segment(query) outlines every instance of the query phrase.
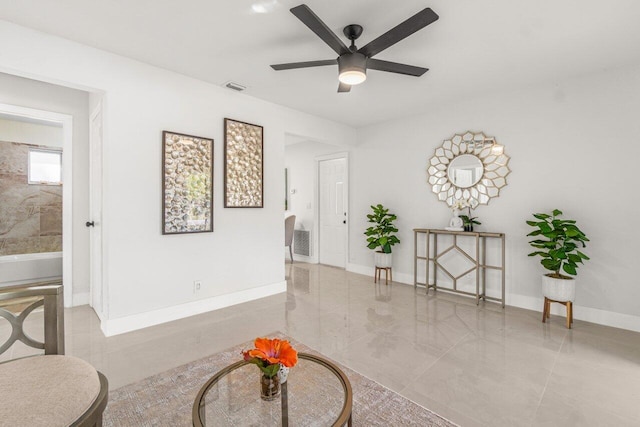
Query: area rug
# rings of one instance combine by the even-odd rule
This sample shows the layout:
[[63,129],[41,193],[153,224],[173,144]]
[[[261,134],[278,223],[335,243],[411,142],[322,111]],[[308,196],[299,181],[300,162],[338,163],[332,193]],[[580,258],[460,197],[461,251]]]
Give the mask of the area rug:
[[[104,413],[103,422],[105,427],[119,426],[192,426],[192,406],[198,392],[205,382],[217,371],[241,359],[241,351],[254,347],[252,342],[247,342],[229,349],[119,388],[110,392],[108,405]],[[376,382],[332,360],[347,376],[353,388],[353,426],[426,426],[449,427],[455,424],[424,408]],[[305,345],[277,332],[268,336],[289,340],[298,351],[326,357]]]

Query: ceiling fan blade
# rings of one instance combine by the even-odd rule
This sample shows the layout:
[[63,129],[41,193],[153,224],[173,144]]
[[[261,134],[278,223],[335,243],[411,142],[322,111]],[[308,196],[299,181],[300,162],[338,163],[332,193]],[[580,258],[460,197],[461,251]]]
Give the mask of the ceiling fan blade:
[[357,51],[368,57],[371,57],[377,54],[437,20],[440,17],[430,8],[426,8],[419,12],[377,38],[361,48]]
[[407,75],[414,76],[418,77],[423,75],[429,69],[426,68],[386,61],[370,58],[367,62],[367,68],[369,69],[389,72]]
[[338,93],[350,92],[351,86],[347,84],[340,82],[339,85],[338,89]]
[[270,65],[275,70],[284,70],[314,67],[332,65],[336,65],[338,60],[334,59],[332,60],[323,60],[303,62],[290,63],[278,64]]
[[336,34],[329,29],[323,21],[306,5],[302,4],[289,10],[339,55],[350,52],[346,45],[340,40]]

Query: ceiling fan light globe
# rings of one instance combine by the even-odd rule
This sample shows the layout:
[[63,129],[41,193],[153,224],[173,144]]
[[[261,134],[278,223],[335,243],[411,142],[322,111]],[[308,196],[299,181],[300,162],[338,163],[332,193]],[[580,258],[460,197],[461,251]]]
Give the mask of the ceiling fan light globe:
[[352,85],[350,86],[357,85],[363,83],[366,79],[366,73],[362,71],[358,70],[349,70],[347,71],[343,71],[339,76],[339,81],[345,84]]
[[362,83],[366,80],[366,72],[367,58],[363,55],[357,52],[354,52],[342,55],[338,58],[339,74],[339,81],[344,84],[355,85]]

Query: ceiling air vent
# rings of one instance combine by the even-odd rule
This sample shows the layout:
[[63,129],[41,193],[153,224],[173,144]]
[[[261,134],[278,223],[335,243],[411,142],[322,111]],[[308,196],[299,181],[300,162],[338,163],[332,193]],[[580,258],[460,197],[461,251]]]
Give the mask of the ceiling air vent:
[[237,83],[230,81],[229,81],[224,84],[224,87],[240,92],[245,90],[247,88],[246,87]]

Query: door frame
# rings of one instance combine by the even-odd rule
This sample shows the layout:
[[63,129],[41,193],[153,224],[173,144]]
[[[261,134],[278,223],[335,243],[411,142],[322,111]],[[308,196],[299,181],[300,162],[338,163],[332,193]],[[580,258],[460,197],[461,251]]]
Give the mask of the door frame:
[[[90,253],[89,262],[89,304],[101,321],[106,318],[107,312],[106,302],[109,300],[105,297],[106,290],[105,282],[104,261],[105,257],[104,230],[103,218],[104,206],[104,197],[103,193],[104,185],[104,164],[103,160],[104,144],[104,112],[103,97],[101,97],[93,111],[90,113],[89,122],[89,173],[90,191],[94,191],[97,186],[92,180],[93,174],[91,167],[96,156],[98,162],[102,164],[100,184],[100,218],[95,218],[94,206],[92,204],[92,198],[89,194],[89,220],[97,223],[97,228],[94,226],[90,233],[100,233],[100,257],[96,257],[93,252],[92,235],[89,239],[89,249]],[[94,119],[101,114],[101,136],[100,151],[95,153],[93,141],[93,127]],[[96,262],[101,264],[100,273],[100,280],[98,284],[93,283],[94,276],[92,271]],[[99,307],[94,307],[93,298],[94,290],[96,286],[100,286],[100,299],[98,303]]]
[[63,149],[62,160],[63,168],[62,172],[63,186],[63,222],[62,227],[63,231],[62,235],[63,253],[63,276],[64,306],[69,307],[73,306],[73,194],[72,188],[73,168],[73,119],[72,115],[7,104],[0,103],[0,112],[9,115],[57,123],[61,123],[63,130]]
[[321,237],[320,234],[320,181],[319,177],[320,167],[320,162],[324,161],[340,159],[345,159],[345,180],[344,193],[346,210],[347,214],[346,219],[346,227],[345,231],[346,235],[345,260],[345,271],[349,264],[349,254],[350,240],[349,236],[350,224],[350,215],[349,178],[349,152],[339,152],[331,154],[318,156],[314,158],[315,167],[314,178],[314,198],[315,202],[314,211],[314,222],[316,225],[314,228],[313,244],[314,254],[316,254],[316,263],[321,263],[319,250]]

